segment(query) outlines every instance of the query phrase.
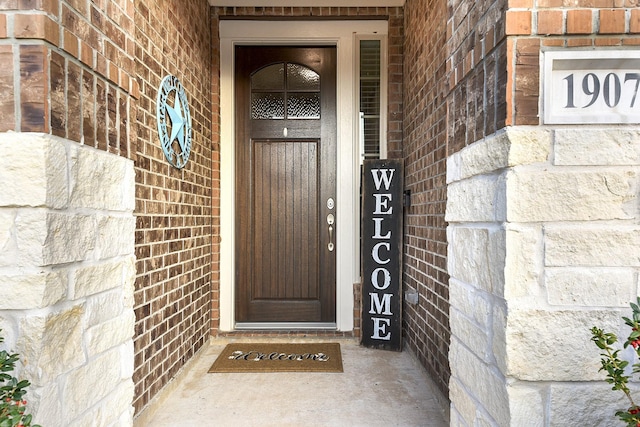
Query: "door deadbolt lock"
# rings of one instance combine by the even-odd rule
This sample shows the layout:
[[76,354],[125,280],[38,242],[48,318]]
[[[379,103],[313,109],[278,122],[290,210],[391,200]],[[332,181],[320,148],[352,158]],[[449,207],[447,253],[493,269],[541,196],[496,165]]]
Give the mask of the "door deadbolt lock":
[[327,201],[327,209],[331,210],[335,207],[335,203],[333,198],[329,198]]

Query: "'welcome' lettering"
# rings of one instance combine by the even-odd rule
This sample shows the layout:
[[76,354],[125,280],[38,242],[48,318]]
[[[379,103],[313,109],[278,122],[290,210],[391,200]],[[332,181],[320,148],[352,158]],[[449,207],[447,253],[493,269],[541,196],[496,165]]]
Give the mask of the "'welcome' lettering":
[[390,310],[390,306],[392,294],[383,294],[382,301],[381,301],[378,293],[369,293],[371,300],[371,308],[369,312],[371,314],[377,314],[392,315]]
[[365,161],[363,189],[363,295],[368,296],[363,299],[362,340],[364,346],[401,350],[401,321],[400,266],[402,206],[397,203],[402,199],[402,166],[399,161],[387,160]]
[[379,192],[383,180],[384,182],[386,190],[389,190],[394,173],[396,169],[372,169],[371,173],[373,177],[375,187]]

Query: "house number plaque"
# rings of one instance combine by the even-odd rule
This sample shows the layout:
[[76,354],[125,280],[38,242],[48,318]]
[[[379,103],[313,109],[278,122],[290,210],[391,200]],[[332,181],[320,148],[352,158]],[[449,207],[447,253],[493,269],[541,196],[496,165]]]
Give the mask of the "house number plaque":
[[544,52],[544,124],[625,124],[640,123],[640,50],[617,50],[583,51],[562,50]]

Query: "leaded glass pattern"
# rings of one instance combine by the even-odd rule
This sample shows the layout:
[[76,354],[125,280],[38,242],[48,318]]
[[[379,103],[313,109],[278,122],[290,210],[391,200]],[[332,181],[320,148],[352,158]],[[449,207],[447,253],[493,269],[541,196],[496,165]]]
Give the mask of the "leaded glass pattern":
[[318,92],[312,93],[290,93],[288,97],[287,106],[287,117],[291,119],[320,119],[320,97]]
[[285,86],[284,63],[278,63],[262,68],[253,75],[251,83],[252,85],[252,90],[283,90]]
[[287,86],[289,90],[320,91],[320,76],[314,71],[304,66],[297,64],[287,64]]
[[251,78],[251,116],[253,120],[308,119],[315,120],[320,119],[321,112],[320,91],[320,75],[309,68],[299,64],[289,63],[278,63],[264,67],[253,74]]
[[285,115],[285,101],[283,93],[261,93],[252,93],[251,112],[252,118],[257,120],[278,119],[284,119]]

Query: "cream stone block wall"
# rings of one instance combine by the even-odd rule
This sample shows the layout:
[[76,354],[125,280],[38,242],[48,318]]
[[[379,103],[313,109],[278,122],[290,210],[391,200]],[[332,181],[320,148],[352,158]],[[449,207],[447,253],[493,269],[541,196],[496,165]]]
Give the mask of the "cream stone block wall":
[[133,335],[134,331],[133,286],[135,275],[134,241],[135,219],[133,215],[135,181],[132,161],[50,135],[21,133],[1,133],[0,148],[4,154],[0,162],[0,181],[4,189],[0,193],[0,324],[5,341],[3,348],[19,353],[22,359],[17,374],[32,381],[26,397],[35,422],[47,427],[66,426],[125,426],[133,424]]
[[[628,333],[619,317],[630,313],[629,304],[639,294],[640,254],[640,127],[527,127],[507,128],[468,147],[449,158],[447,168],[448,198],[446,218],[448,222],[448,270],[450,274],[450,316],[452,336],[449,360],[452,372],[450,382],[451,424],[456,426],[489,425],[501,426],[612,425],[617,422],[614,412],[627,406],[620,393],[611,391],[599,369],[599,350],[590,340],[590,328],[595,325],[623,335]],[[628,349],[621,354],[633,361],[633,352]]]

